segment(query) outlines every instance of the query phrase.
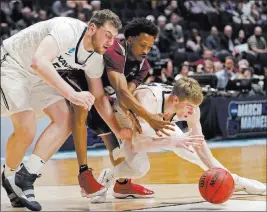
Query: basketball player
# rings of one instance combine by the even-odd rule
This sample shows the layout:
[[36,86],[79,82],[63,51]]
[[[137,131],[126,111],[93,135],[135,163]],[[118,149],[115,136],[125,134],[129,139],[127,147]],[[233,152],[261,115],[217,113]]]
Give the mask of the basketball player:
[[[102,54],[112,45],[121,23],[117,15],[109,10],[103,10],[95,13],[88,25],[76,19],[60,17],[35,24],[3,41],[1,48],[1,116],[9,116],[13,122],[14,132],[8,139],[6,151],[6,162],[2,178],[2,184],[6,191],[13,207],[26,207],[31,210],[41,210],[41,205],[35,200],[34,189],[33,185],[42,167],[64,142],[71,132],[71,111],[64,99],[89,111],[94,102],[94,95],[98,95],[95,88],[91,93],[87,91],[77,92],[59,76],[56,70],[69,70],[76,72],[80,69],[84,71],[91,84],[91,87],[100,85],[104,66]],[[38,140],[28,162],[18,167],[27,149],[32,143],[36,133],[36,119],[44,115],[48,115],[51,121]],[[81,180],[86,182],[82,188],[87,195],[97,195],[106,190],[103,186],[96,182],[90,169],[78,176]],[[101,108],[108,113],[106,118],[111,119],[109,127],[113,128],[118,125],[111,109]],[[103,94],[102,103],[110,107],[108,100]],[[126,131],[118,132],[118,138]]]
[[[150,68],[146,55],[154,44],[158,31],[157,27],[150,21],[143,18],[135,18],[125,26],[124,33],[126,40],[122,42],[115,40],[114,43],[107,51],[104,55],[105,66],[105,70],[102,78],[104,87],[107,95],[111,96],[116,93],[118,100],[123,107],[125,112],[129,110],[146,120],[153,129],[168,134],[164,129],[172,129],[169,121],[162,120],[162,116],[155,113],[151,113],[140,104],[134,97],[132,93],[135,89],[144,79],[148,73]],[[110,152],[115,148],[119,146],[116,136],[113,135],[106,123],[108,122],[101,120],[102,114],[98,114],[93,107],[89,115],[87,110],[79,106],[74,106],[73,136],[78,160],[80,173],[88,169],[87,162],[87,132],[85,123],[88,122],[88,127],[94,130],[97,134],[101,136]],[[131,183],[131,181],[126,179],[121,179],[116,182],[121,185],[121,190],[125,192],[127,188],[130,193],[135,193],[139,196],[144,196],[151,195],[153,192],[141,186]],[[87,90],[86,86],[87,86],[86,80],[80,79],[76,82],[83,90]],[[135,122],[140,132],[143,130],[138,126],[138,122]],[[117,163],[112,160],[114,165]]]
[[[144,176],[149,171],[150,166],[146,152],[149,151],[163,148],[174,151],[176,154],[184,159],[196,164],[206,171],[211,168],[221,168],[226,169],[221,163],[214,158],[206,142],[203,142],[200,148],[192,147],[193,152],[187,151],[183,149],[174,147],[171,143],[171,137],[167,137],[169,141],[158,143],[153,140],[148,140],[146,136],[156,136],[154,130],[143,120],[139,118],[144,134],[135,133],[132,143],[128,142],[122,142],[120,147],[122,153],[119,157],[124,156],[126,160],[113,168],[104,170],[101,174],[101,183],[108,187],[111,185],[114,179],[122,178],[139,178]],[[174,86],[166,86],[168,85],[154,83],[140,86],[135,90],[134,94],[140,104],[152,113],[156,113],[163,112],[165,120],[173,121],[175,116],[177,120],[187,120],[188,128],[192,130],[192,135],[202,134],[202,131],[200,121],[200,112],[199,105],[202,101],[202,90],[198,83],[193,78],[180,78],[175,84]],[[232,173],[235,182],[236,190],[244,190],[250,194],[263,194],[266,190],[265,185],[255,180],[247,179]],[[132,124],[128,117],[127,118],[117,102],[115,102],[113,106],[116,116],[121,126],[128,127]],[[105,201],[106,192],[99,196],[93,197],[93,202],[101,202]],[[114,187],[113,197],[124,198],[131,195],[118,193]],[[176,126],[175,132],[169,132],[173,135],[179,136],[184,133]]]

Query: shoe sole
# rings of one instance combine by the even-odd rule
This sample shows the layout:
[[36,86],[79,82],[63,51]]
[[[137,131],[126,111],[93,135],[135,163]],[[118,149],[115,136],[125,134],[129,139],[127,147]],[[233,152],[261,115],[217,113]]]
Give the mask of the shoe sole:
[[91,194],[87,194],[84,189],[81,189],[81,193],[82,197],[91,198],[96,196],[100,196],[107,191],[107,188],[104,187],[104,188],[96,192]]
[[113,192],[113,196],[116,198],[120,199],[124,199],[129,197],[136,198],[153,198],[155,194],[147,195],[132,194],[122,194]]
[[[18,197],[20,202],[23,206],[24,207],[28,208],[29,210],[36,211],[40,211],[42,208],[37,207],[39,208],[37,208],[31,205],[33,204],[29,203],[31,202],[27,200],[26,199],[21,197],[16,194],[8,179],[6,179],[4,180],[6,185],[10,187],[11,191]],[[22,191],[20,192],[23,196],[24,195]],[[19,189],[21,190],[20,187]]]

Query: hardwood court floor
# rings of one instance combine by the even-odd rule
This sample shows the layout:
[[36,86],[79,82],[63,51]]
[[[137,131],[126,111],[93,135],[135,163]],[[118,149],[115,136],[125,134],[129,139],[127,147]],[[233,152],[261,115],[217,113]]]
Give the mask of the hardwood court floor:
[[[112,198],[112,189],[109,190],[108,195],[107,202],[99,204],[90,204],[88,199],[82,198],[79,192],[80,190],[77,184],[77,171],[78,166],[76,160],[50,160],[43,169],[42,176],[36,182],[36,195],[37,199],[42,205],[44,211],[108,211],[150,210],[154,211],[203,210],[239,210],[243,211],[254,210],[258,210],[266,211],[266,195],[248,195],[241,192],[235,193],[227,203],[219,205],[214,205],[203,201],[198,191],[197,183],[202,171],[199,167],[184,160],[178,157],[172,152],[163,152],[159,153],[150,153],[149,156],[151,164],[151,171],[143,178],[138,180],[134,180],[134,182],[145,184],[149,188],[155,190],[156,194],[155,199],[130,199],[122,200]],[[232,172],[244,177],[255,179],[266,183],[266,145],[261,146],[255,146],[236,148],[231,148],[213,149],[212,151],[215,157],[221,162]],[[89,163],[94,169],[94,175],[97,177],[99,173],[103,168],[110,167],[109,157],[96,157],[94,158],[89,158]],[[1,189],[1,211],[22,210],[20,209],[12,209],[9,204],[9,201],[2,187]]]
[[[156,194],[155,198],[151,199],[116,199],[112,197],[112,189],[109,190],[107,199],[105,203],[97,204],[91,204],[88,199],[80,197],[79,186],[37,186],[35,190],[38,201],[43,205],[43,211],[114,211],[147,210],[153,210],[151,211],[159,210],[163,211],[168,210],[205,210],[234,210],[245,211],[249,210],[266,211],[266,196],[252,195],[248,195],[242,192],[238,192],[232,196],[231,200],[221,205],[214,205],[204,201],[199,194],[197,184],[148,184],[147,187],[154,190]],[[21,211],[21,209],[14,209],[9,205],[9,201],[5,195],[1,195],[1,211]],[[1,188],[1,194],[3,191]]]

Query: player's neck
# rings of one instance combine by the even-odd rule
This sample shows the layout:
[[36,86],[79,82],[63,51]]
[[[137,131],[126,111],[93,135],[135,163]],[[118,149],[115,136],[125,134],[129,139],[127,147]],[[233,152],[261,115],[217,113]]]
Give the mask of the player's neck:
[[86,33],[83,39],[83,41],[84,49],[89,52],[94,51],[94,48],[92,42],[92,37],[90,36]]
[[172,102],[170,97],[171,95],[169,94],[165,96],[164,109],[164,119],[167,121],[171,120],[172,118],[175,113],[175,111],[173,111]]

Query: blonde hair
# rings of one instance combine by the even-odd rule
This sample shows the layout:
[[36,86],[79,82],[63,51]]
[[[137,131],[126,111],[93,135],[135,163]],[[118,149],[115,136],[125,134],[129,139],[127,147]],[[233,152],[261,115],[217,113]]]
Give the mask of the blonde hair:
[[94,13],[94,14],[91,18],[88,24],[93,23],[98,27],[104,26],[104,24],[108,22],[109,23],[113,24],[113,25],[116,29],[120,29],[122,28],[122,24],[119,17],[113,12],[111,10],[105,9],[104,10],[100,10]]
[[172,95],[178,96],[180,101],[186,101],[186,100],[191,102],[194,104],[199,105],[202,103],[203,99],[202,89],[198,82],[195,79],[186,77],[183,77],[176,81],[176,82],[172,90]]

